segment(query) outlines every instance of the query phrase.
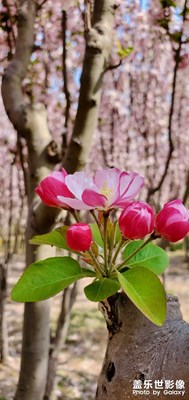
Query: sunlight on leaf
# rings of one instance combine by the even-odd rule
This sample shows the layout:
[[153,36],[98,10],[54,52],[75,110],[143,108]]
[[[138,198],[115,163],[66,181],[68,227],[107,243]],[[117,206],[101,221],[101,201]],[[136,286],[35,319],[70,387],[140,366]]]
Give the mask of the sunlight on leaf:
[[24,272],[17,283],[13,288],[11,296],[12,300],[20,302],[34,302],[44,300],[53,296],[63,290],[63,289],[79,279],[86,277],[94,277],[95,273],[89,269],[81,268],[78,262],[70,257],[54,257],[44,260],[35,262],[28,267]]
[[117,272],[118,279],[123,289],[132,302],[133,302],[145,316],[155,324],[162,327],[166,317],[166,294],[163,286],[158,277],[154,273],[143,267],[135,267],[131,269],[121,274],[122,273]]
[[[129,260],[127,264],[130,267],[144,267],[150,270],[158,275],[163,273],[168,266],[169,264],[169,259],[167,254],[163,249],[152,243],[149,243]],[[137,240],[129,243],[126,247],[123,253],[124,258],[126,259],[138,248],[142,245],[144,241],[142,240]]]

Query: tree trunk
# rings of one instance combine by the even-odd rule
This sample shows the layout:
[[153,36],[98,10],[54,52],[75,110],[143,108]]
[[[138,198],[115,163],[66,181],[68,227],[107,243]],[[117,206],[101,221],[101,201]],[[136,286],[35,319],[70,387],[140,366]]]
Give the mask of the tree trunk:
[[78,169],[84,168],[88,157],[92,142],[92,136],[97,124],[103,78],[106,71],[109,65],[109,57],[111,53],[114,21],[115,9],[116,9],[115,0],[95,0],[92,21],[92,26],[87,35],[86,48],[81,79],[81,86],[78,107],[72,138],[68,150],[64,164],[64,167],[71,173]]
[[[30,59],[34,41],[35,0],[20,0],[20,6],[18,20],[18,34],[15,53],[12,60],[4,74],[2,88],[2,95],[7,115],[17,131],[19,137],[24,137],[27,142],[29,159],[28,194],[28,205],[29,209],[26,239],[26,266],[39,259],[43,259],[54,255],[54,248],[42,246],[36,247],[28,245],[28,240],[33,236],[51,230],[58,214],[55,208],[50,209],[39,203],[34,190],[37,185],[52,169],[54,164],[59,161],[59,149],[55,146],[48,129],[45,109],[41,104],[27,105],[23,96],[21,84],[25,76]],[[70,173],[85,166],[91,146],[92,135],[96,125],[100,100],[102,79],[107,67],[111,47],[115,5],[114,0],[95,0],[92,27],[88,35],[83,71],[81,79],[81,88],[78,108],[73,135],[64,163],[66,169]],[[20,375],[15,400],[42,400],[44,396],[47,372],[47,368],[49,345],[49,301],[32,304],[26,304],[24,316],[24,328],[21,366]],[[58,150],[53,155],[54,147]]]
[[44,400],[50,400],[54,398],[53,393],[53,389],[55,385],[56,367],[58,359],[58,355],[61,351],[62,347],[66,340],[68,332],[69,324],[70,320],[71,310],[76,298],[77,292],[77,282],[75,282],[74,286],[66,288],[63,293],[62,299],[61,310],[58,319],[55,337],[53,341],[49,356],[48,369],[46,387],[44,398]]
[[5,306],[6,298],[7,271],[5,266],[4,264],[0,264],[0,363],[6,362],[9,353],[8,338],[8,333],[7,322]]
[[[26,266],[37,260],[55,255],[54,248],[47,246],[34,247],[28,243],[29,239],[36,234],[44,233],[52,228],[58,211],[43,206],[35,194],[35,187],[44,177],[50,173],[58,159],[60,161],[58,150],[53,153],[51,150],[56,149],[47,125],[47,117],[45,108],[42,104],[27,105],[23,96],[21,83],[26,73],[32,51],[34,40],[35,0],[21,0],[18,19],[18,34],[15,53],[13,59],[4,73],[2,85],[2,94],[5,107],[7,113],[18,134],[18,138],[23,137],[27,140],[29,173],[27,178],[28,190],[28,217],[26,237]],[[24,315],[24,324],[21,365],[19,381],[15,398],[17,400],[42,400],[45,390],[47,371],[49,348],[49,301],[32,304],[26,304]]]
[[[121,293],[110,298],[101,305],[103,313],[106,319],[109,332],[109,338],[105,357],[102,370],[99,379],[96,400],[130,400],[134,398],[141,399],[147,398],[151,399],[156,397],[153,393],[155,381],[162,381],[174,380],[174,391],[179,390],[175,388],[176,381],[183,380],[185,384],[185,399],[189,399],[189,324],[183,321],[178,301],[176,297],[169,295],[167,299],[167,318],[164,326],[158,327],[149,321],[131,302],[125,294]],[[142,382],[142,390],[144,390],[144,382],[148,380],[152,380],[153,388],[145,393],[137,394],[133,392],[133,383],[137,380]],[[159,390],[159,394],[158,399],[165,399],[167,395],[164,393],[165,387]],[[183,396],[176,393],[174,398],[178,399]]]

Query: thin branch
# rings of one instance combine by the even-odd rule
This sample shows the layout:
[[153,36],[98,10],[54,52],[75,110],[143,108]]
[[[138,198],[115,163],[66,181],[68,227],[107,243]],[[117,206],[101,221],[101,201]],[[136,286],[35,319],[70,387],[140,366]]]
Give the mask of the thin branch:
[[183,197],[183,203],[186,204],[186,202],[189,196],[189,170],[187,173],[186,182],[186,186],[185,191]]
[[[21,83],[24,78],[30,61],[30,57],[33,49],[34,35],[35,2],[30,0],[25,1],[21,0],[20,5],[18,17],[18,34],[16,44],[16,48],[15,53],[12,60],[5,71],[2,82],[2,95],[5,108],[8,116],[10,120],[16,129],[20,130],[24,123],[23,118],[22,108],[24,104],[24,98]],[[15,96],[12,94],[15,93]]]
[[47,0],[43,0],[40,4],[37,5],[37,12],[42,9],[43,5],[47,2]]
[[100,141],[102,154],[104,163],[106,167],[108,167],[108,163],[106,150],[104,144],[103,133],[99,128],[100,134]]
[[63,133],[63,141],[62,146],[64,151],[67,146],[67,135],[68,125],[70,114],[70,109],[71,105],[70,94],[68,87],[68,80],[67,61],[67,45],[66,41],[67,21],[67,14],[65,10],[63,10],[62,13],[62,29],[63,49],[63,54],[62,58],[63,70],[64,92],[66,100],[65,119],[64,128],[65,126],[65,133]]
[[120,59],[119,63],[115,64],[116,65],[111,65],[111,64],[106,68],[105,72],[116,69],[120,66],[122,65],[122,59]]

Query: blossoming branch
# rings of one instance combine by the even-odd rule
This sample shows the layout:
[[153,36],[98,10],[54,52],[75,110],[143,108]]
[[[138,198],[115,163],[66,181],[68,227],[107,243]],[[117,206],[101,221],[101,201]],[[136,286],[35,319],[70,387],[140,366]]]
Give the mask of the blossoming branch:
[[[79,279],[87,277],[93,281],[85,287],[84,291],[87,298],[92,301],[103,301],[120,290],[124,290],[127,295],[140,310],[155,324],[162,325],[166,317],[166,294],[159,276],[168,266],[168,257],[165,251],[152,242],[160,236],[172,242],[183,239],[189,233],[189,212],[179,199],[167,203],[157,215],[150,205],[142,201],[134,200],[144,185],[144,178],[136,172],[123,172],[116,168],[98,170],[92,178],[84,172],[77,172],[68,175],[64,169],[53,172],[40,183],[36,190],[42,201],[48,206],[61,208],[67,210],[76,221],[70,226],[61,226],[54,231],[40,236],[35,236],[30,242],[34,244],[49,244],[80,256],[80,263],[70,256],[53,257],[30,265],[13,289],[12,298],[17,301],[39,301],[51,297]],[[81,220],[80,213],[81,209],[89,211],[94,223],[85,223]]]

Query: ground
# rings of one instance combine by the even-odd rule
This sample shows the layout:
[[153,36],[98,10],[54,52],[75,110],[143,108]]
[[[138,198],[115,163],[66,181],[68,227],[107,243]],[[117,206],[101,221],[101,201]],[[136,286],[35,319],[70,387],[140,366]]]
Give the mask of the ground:
[[[62,350],[59,359],[55,397],[56,400],[90,400],[94,399],[98,376],[100,371],[105,351],[107,338],[107,333],[105,323],[96,303],[88,302],[83,295],[82,286],[80,286],[78,296],[73,308],[67,341]],[[9,337],[10,354],[6,364],[0,367],[0,400],[12,400],[14,393],[18,377],[21,343],[21,332],[23,309],[23,305],[11,302],[8,297],[7,304],[7,314]],[[170,253],[170,266],[165,277],[165,284],[167,292],[177,295],[179,298],[184,319],[189,322],[189,264],[186,260],[181,250]],[[24,264],[23,256],[14,256],[11,264],[9,274],[9,290],[20,274]],[[53,314],[52,327],[60,299],[60,295],[53,300],[52,316]]]

